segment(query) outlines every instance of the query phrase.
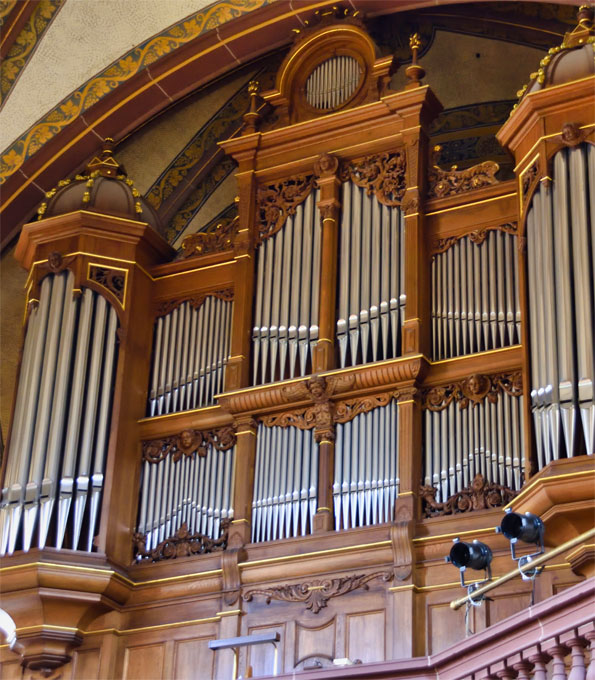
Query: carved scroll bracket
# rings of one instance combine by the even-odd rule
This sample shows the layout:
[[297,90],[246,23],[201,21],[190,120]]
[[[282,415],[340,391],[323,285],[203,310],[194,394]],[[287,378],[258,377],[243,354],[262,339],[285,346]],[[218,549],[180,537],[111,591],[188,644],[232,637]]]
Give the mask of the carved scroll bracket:
[[188,302],[193,309],[197,309],[203,304],[207,297],[211,296],[226,301],[230,301],[234,299],[234,290],[231,288],[219,289],[221,290],[203,291],[192,295],[188,295],[173,299],[157,301],[155,308],[155,317],[165,316],[184,303]]
[[308,610],[315,614],[319,613],[327,604],[330,599],[341,596],[360,588],[369,589],[368,583],[373,580],[378,579],[384,582],[392,581],[393,575],[389,572],[376,572],[371,574],[362,574],[322,580],[315,580],[298,584],[291,584],[265,589],[253,589],[246,592],[243,596],[243,601],[251,601],[255,595],[262,595],[266,597],[266,603],[270,604],[271,600],[277,600],[289,602],[303,602]]
[[471,404],[475,406],[481,403],[487,398],[490,403],[497,403],[499,394],[504,393],[517,398],[523,394],[522,375],[519,371],[513,373],[489,375],[474,374],[458,382],[447,385],[434,387],[423,392],[423,407],[432,411],[441,411],[448,407],[453,401],[457,402],[461,409],[465,409]]
[[421,486],[420,493],[423,503],[423,515],[427,518],[489,509],[504,506],[516,496],[516,492],[505,486],[487,481],[481,474],[477,474],[470,485],[449,497],[444,503],[438,503],[435,499],[437,489],[431,486]]
[[171,454],[175,463],[184,456],[191,456],[195,454],[201,457],[206,456],[210,447],[222,452],[231,449],[236,443],[235,429],[229,425],[215,430],[205,431],[187,429],[176,435],[158,440],[146,441],[142,443],[142,460],[151,463],[159,463]]
[[398,151],[393,153],[385,153],[366,157],[359,161],[354,161],[345,164],[341,167],[340,176],[342,181],[350,180],[366,190],[367,195],[375,194],[379,202],[390,207],[399,206],[404,196],[406,185],[406,151]]
[[294,215],[298,205],[304,201],[310,193],[314,185],[314,175],[297,175],[282,182],[264,187],[258,188],[256,197],[258,222],[258,232],[255,239],[257,245],[280,230],[288,216]]
[[402,498],[397,498],[395,502],[395,513],[394,522],[391,528],[391,540],[393,552],[393,559],[395,576],[400,581],[405,581],[411,576],[414,562],[413,551],[414,521],[414,506],[415,498],[410,495]]
[[428,173],[428,197],[433,198],[442,198],[455,195],[498,183],[495,176],[499,169],[499,165],[493,161],[486,161],[463,170],[458,170],[455,164],[448,170],[444,170],[436,164],[441,150],[441,146],[435,146],[434,151],[433,164]]

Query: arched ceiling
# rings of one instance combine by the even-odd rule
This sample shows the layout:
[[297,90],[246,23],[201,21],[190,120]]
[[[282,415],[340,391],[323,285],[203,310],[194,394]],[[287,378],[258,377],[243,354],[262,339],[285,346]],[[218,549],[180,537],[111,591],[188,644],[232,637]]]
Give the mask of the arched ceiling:
[[[0,113],[3,151],[1,155],[2,243],[8,244],[57,180],[78,170],[99,147],[103,138],[113,136],[132,158],[132,137],[150,134],[143,126],[164,116],[183,116],[180,110],[195,105],[198,111],[206,108],[200,97],[225,92],[216,114],[211,109],[202,124],[186,125],[186,140],[176,139],[177,156],[148,164],[154,176],[146,181],[147,196],[157,202],[168,225],[168,238],[173,241],[189,226],[181,217],[173,223],[181,209],[191,221],[201,200],[190,195],[207,177],[213,186],[202,188],[205,195],[224,182],[232,168],[218,167],[221,159],[208,154],[214,142],[234,132],[241,119],[244,83],[258,71],[260,78],[271,78],[276,58],[257,59],[288,47],[294,34],[315,11],[337,4],[330,0],[222,0],[205,7],[205,0],[150,0],[140,3],[118,0],[91,3],[74,0],[45,0],[26,4],[33,7],[28,24],[23,21],[21,3],[7,1],[0,5],[6,28],[3,50],[12,50],[28,40],[36,42],[26,55],[4,61],[18,65]],[[382,52],[407,59],[406,40],[413,28],[423,35],[427,62],[434,60],[437,77],[426,79],[438,92],[448,70],[444,57],[449,50],[451,71],[469,71],[463,90],[475,79],[476,101],[486,102],[486,82],[505,84],[504,90],[510,91],[510,71],[518,71],[518,63],[527,63],[527,74],[518,74],[522,82],[535,65],[521,58],[558,43],[574,16],[573,4],[449,2],[442,0],[414,0],[390,3],[385,0],[349,0],[348,4],[362,13]],[[482,46],[475,54],[490,55],[490,64],[472,62],[473,44]],[[164,196],[164,178],[178,174],[182,179]],[[502,50],[499,70],[494,63],[498,40]],[[468,41],[452,39],[458,34],[475,37],[475,44]],[[496,104],[506,98],[494,87]]]

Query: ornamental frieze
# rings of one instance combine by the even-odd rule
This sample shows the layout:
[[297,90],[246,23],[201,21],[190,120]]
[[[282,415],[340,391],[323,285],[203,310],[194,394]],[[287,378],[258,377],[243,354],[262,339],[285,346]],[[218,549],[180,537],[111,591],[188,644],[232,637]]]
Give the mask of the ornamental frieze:
[[430,254],[438,254],[446,251],[460,240],[466,237],[476,245],[482,245],[485,241],[490,231],[495,230],[518,236],[518,222],[509,222],[498,225],[492,225],[468,232],[444,237],[436,237],[432,240],[430,248]]
[[458,382],[441,386],[433,387],[423,392],[423,408],[436,412],[444,410],[453,402],[458,403],[460,409],[465,409],[470,405],[475,406],[481,403],[486,399],[491,403],[496,403],[500,394],[505,393],[513,397],[518,397],[523,394],[522,377],[521,371],[511,373],[490,375],[474,374]]
[[498,183],[495,176],[499,169],[499,165],[493,161],[486,161],[463,170],[458,170],[455,164],[448,170],[444,170],[437,165],[437,158],[442,147],[436,146],[434,150],[434,162],[428,173],[428,198],[442,198],[468,192]]
[[162,541],[153,550],[146,550],[147,535],[136,533],[132,536],[136,560],[149,559],[153,562],[208,553],[226,550],[231,519],[222,519],[221,524],[221,536],[215,540],[198,532],[190,533],[186,522],[170,537]]
[[159,463],[169,455],[173,456],[173,462],[177,462],[184,456],[188,457],[195,454],[201,457],[206,456],[210,447],[222,452],[231,449],[236,443],[235,429],[231,426],[227,426],[214,430],[206,431],[187,429],[176,435],[154,440],[142,442],[142,460],[151,463]]

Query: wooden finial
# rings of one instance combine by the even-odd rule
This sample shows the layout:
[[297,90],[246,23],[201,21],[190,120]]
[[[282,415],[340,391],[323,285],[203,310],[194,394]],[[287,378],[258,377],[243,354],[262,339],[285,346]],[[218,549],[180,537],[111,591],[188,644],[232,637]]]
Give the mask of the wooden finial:
[[243,118],[245,123],[244,131],[243,134],[250,134],[257,131],[257,125],[260,119],[260,115],[258,112],[258,100],[257,102],[259,87],[259,83],[253,79],[248,85],[248,90],[250,97],[250,104],[248,112],[244,114]]
[[409,89],[421,86],[421,80],[425,74],[425,70],[417,63],[417,55],[421,45],[421,40],[418,33],[415,33],[410,36],[409,43],[412,53],[412,64],[406,68],[405,73],[409,81],[405,87],[405,89]]

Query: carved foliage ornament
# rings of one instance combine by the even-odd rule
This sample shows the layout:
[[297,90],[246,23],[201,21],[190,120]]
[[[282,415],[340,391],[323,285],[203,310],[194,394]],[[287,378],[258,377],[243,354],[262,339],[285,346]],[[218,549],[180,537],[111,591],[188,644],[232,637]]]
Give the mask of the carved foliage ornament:
[[212,291],[204,291],[191,296],[186,296],[174,299],[166,300],[158,302],[156,308],[156,316],[158,317],[167,315],[182,304],[187,302],[194,309],[199,308],[209,296],[215,297],[224,301],[231,301],[234,297],[234,292],[232,288]]
[[173,535],[161,542],[152,550],[146,551],[146,535],[135,533],[133,537],[136,559],[149,558],[154,562],[166,559],[172,559],[217,551],[226,549],[231,519],[223,519],[221,523],[221,536],[217,539],[212,539],[205,535],[198,533],[191,534],[185,521]]
[[180,434],[158,440],[146,441],[142,443],[142,460],[151,463],[158,463],[171,454],[175,463],[184,456],[191,456],[196,453],[200,457],[206,456],[210,446],[221,452],[231,449],[236,444],[236,436],[234,428],[229,425],[212,431],[203,431],[190,429],[184,430]]
[[100,285],[112,293],[123,306],[126,290],[127,270],[115,269],[90,264],[88,275],[89,280],[93,281]]
[[539,164],[539,160],[537,157],[523,172],[521,178],[521,184],[523,201],[525,201],[530,190],[535,183],[537,179],[538,175]]
[[509,488],[486,480],[481,474],[477,474],[470,485],[449,497],[445,502],[441,503],[436,502],[435,497],[437,490],[431,486],[421,486],[420,493],[423,503],[423,511],[426,518],[482,510],[500,507],[508,503],[515,497],[516,493]]
[[441,253],[446,251],[461,239],[467,237],[470,241],[476,245],[482,245],[488,236],[489,231],[497,230],[514,235],[518,235],[518,225],[515,221],[503,224],[485,227],[466,233],[441,238],[439,237],[434,238],[431,245],[431,254]]
[[498,183],[495,176],[499,169],[499,165],[492,161],[486,161],[463,170],[458,170],[455,164],[448,170],[444,170],[437,165],[437,161],[441,148],[437,145],[434,149],[434,163],[428,172],[428,197],[433,198],[440,198],[455,195]]
[[251,601],[254,595],[262,595],[266,597],[266,603],[270,605],[271,599],[292,602],[304,602],[307,608],[316,614],[326,607],[329,599],[343,595],[359,588],[368,589],[368,583],[376,578],[388,583],[394,576],[389,572],[376,572],[371,574],[362,574],[322,580],[316,580],[299,584],[289,584],[268,589],[258,589],[250,590],[243,595],[243,601]]
[[185,259],[193,256],[197,256],[226,251],[233,249],[234,238],[238,231],[239,227],[239,216],[235,216],[233,219],[217,224],[213,230],[192,234],[184,238],[182,242],[182,258]]
[[404,150],[392,153],[385,153],[367,157],[360,161],[354,161],[341,167],[340,177],[343,182],[350,179],[359,186],[366,189],[367,195],[375,194],[378,201],[383,204],[392,207],[400,205],[406,186],[406,156]]
[[507,374],[485,375],[475,374],[458,382],[443,386],[434,387],[424,392],[423,408],[433,411],[441,411],[448,407],[451,402],[456,401],[461,409],[467,408],[470,403],[475,406],[481,403],[486,397],[490,403],[496,403],[500,393],[504,392],[514,397],[519,397],[523,394],[522,375],[519,371]]
[[312,190],[314,182],[314,175],[296,176],[274,185],[259,188],[257,192],[258,227],[257,244],[259,244],[267,238],[275,234],[283,225],[288,217],[295,214],[297,206],[305,200]]

